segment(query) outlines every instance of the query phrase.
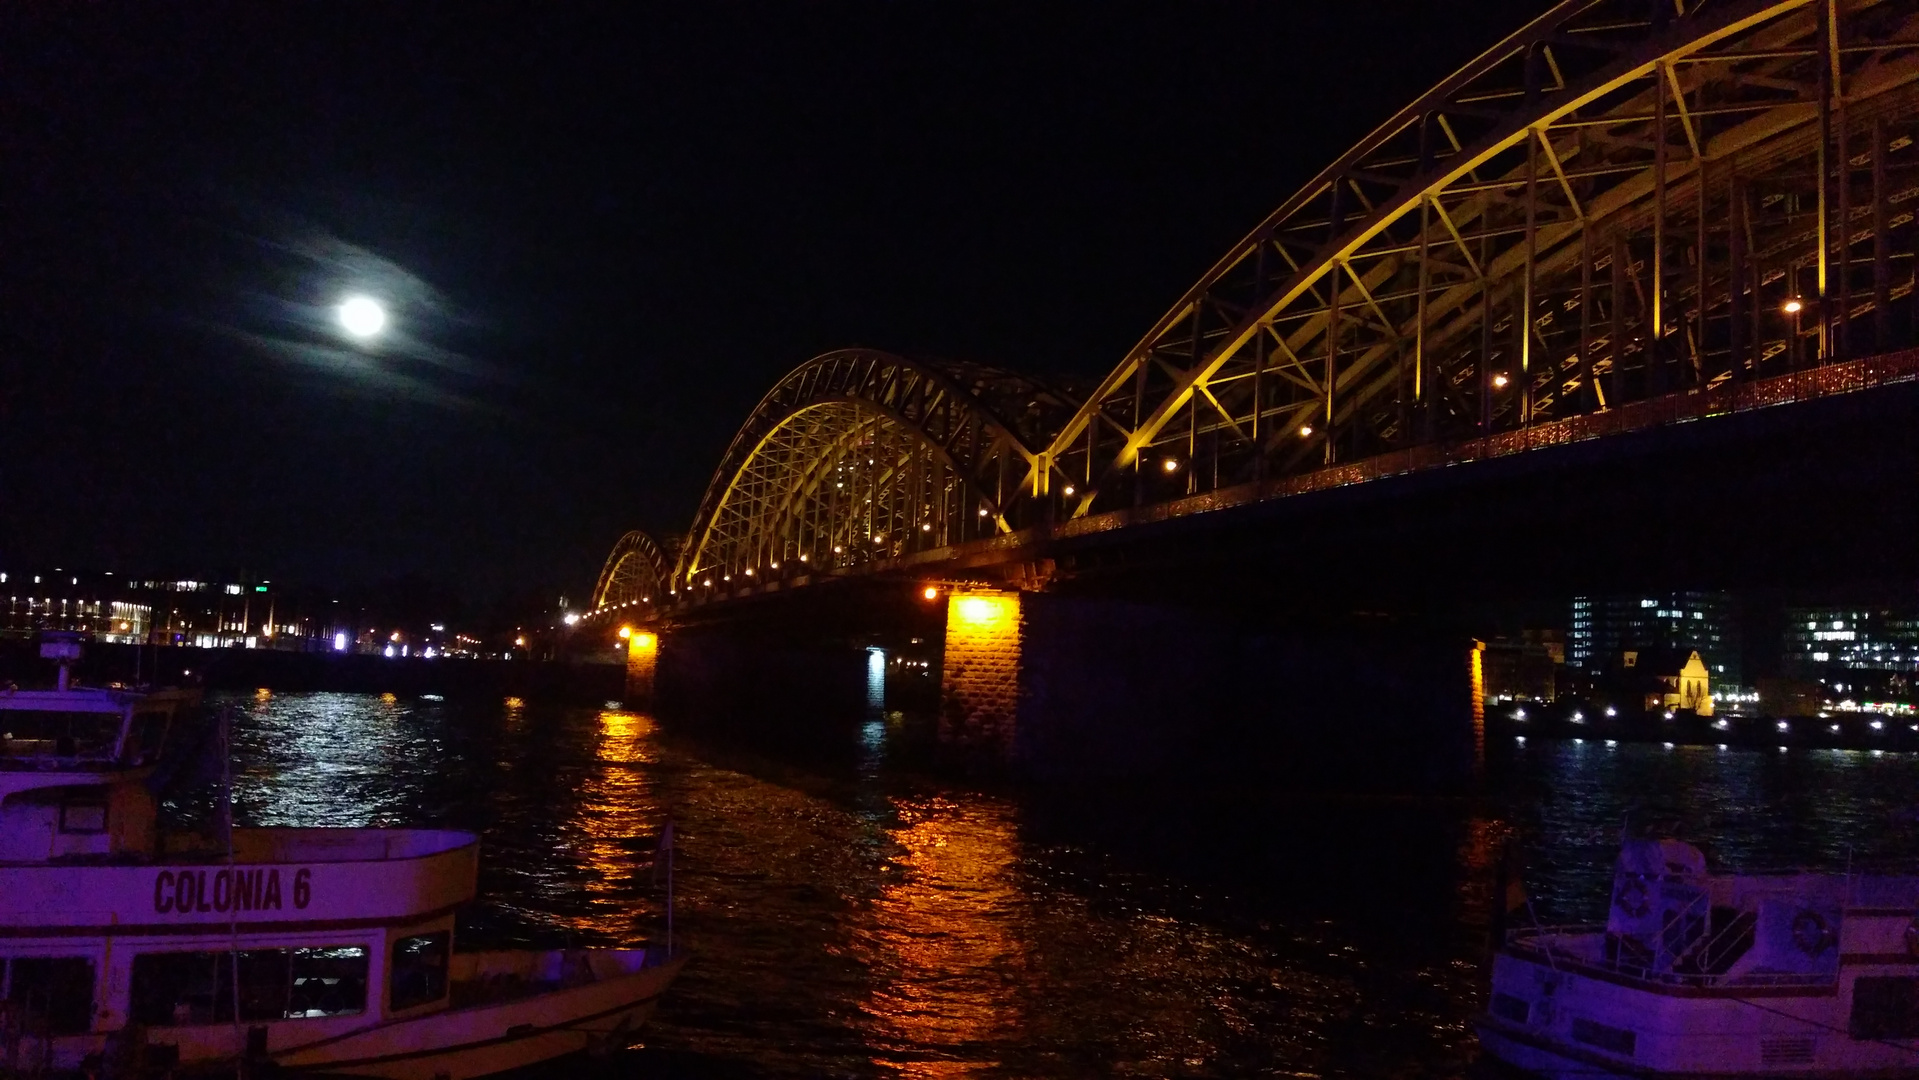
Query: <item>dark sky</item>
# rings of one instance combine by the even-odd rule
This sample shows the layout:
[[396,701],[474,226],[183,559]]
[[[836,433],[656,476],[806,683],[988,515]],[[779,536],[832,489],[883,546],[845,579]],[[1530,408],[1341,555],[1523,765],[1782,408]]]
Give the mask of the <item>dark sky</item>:
[[[892,0],[886,3],[648,4],[351,3],[7,4],[0,26],[0,562],[187,576],[238,573],[337,586],[424,572],[479,600],[523,587],[581,593],[624,528],[682,531],[730,435],[777,376],[823,350],[856,344],[1088,376],[1102,374],[1205,269],[1294,189],[1413,97],[1542,9],[1539,3],[958,4]],[[331,306],[353,291],[386,299],[397,331],[372,350],[355,349],[331,327]]]

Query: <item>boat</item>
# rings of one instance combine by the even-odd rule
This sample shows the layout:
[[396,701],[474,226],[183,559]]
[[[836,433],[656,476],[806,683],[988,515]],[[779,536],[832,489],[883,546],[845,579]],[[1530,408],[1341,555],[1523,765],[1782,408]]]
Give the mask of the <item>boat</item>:
[[1602,926],[1524,926],[1508,931],[1494,957],[1490,1001],[1476,1023],[1482,1047],[1493,1059],[1551,1077],[1890,1077],[1919,1075],[1919,877],[1798,872],[1770,874],[1712,873],[1699,849],[1676,839],[1626,841],[1615,865],[1608,922]]
[[582,1051],[608,1051],[629,1045],[687,958],[669,947],[462,952],[455,949],[455,913],[475,898],[480,838],[466,831],[408,828],[224,828],[216,838],[162,833],[152,779],[165,752],[166,721],[185,696],[81,689],[67,684],[72,643],[55,641],[42,648],[63,663],[59,690],[0,693],[0,830],[0,1075],[307,1072],[411,1080],[463,1080]]

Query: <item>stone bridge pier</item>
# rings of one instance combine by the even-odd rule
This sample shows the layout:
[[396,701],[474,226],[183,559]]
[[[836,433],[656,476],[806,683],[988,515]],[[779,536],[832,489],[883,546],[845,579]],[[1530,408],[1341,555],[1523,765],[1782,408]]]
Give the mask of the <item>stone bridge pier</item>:
[[1033,592],[961,590],[948,598],[938,721],[939,743],[950,752],[1034,779],[1113,779],[1164,774],[1347,789],[1440,790],[1465,782],[1474,772],[1483,729],[1476,684],[1475,642],[1461,633],[1382,620],[1338,619],[1281,628],[1248,627],[1200,610],[1137,601]]

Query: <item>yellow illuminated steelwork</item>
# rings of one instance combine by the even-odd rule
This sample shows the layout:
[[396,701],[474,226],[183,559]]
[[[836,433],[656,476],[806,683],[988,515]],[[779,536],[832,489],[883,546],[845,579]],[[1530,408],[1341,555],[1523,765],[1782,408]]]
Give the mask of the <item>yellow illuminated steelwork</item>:
[[[1919,67],[1908,28],[1919,11],[1912,2],[1657,3],[1658,17],[1621,17],[1618,5],[1561,0],[1380,124],[1247,232],[1117,363],[1066,422],[1047,429],[1033,468],[1084,479],[1069,508],[1074,517],[1131,506],[1142,494],[1125,479],[1169,452],[1180,456],[1188,497],[1258,476],[1302,475],[1332,465],[1581,417],[1672,393],[1695,393],[1916,343],[1891,315],[1908,228],[1898,174]],[[1271,437],[1312,423],[1325,455]],[[1464,385],[1493,389],[1495,364],[1506,368],[1501,394],[1458,395]]]
[[666,558],[658,545],[644,532],[636,530],[627,533],[620,538],[607,558],[595,587],[589,607],[595,609],[622,606],[648,605],[669,574]]
[[[826,354],[800,366],[774,387],[740,430],[709,486],[671,579],[685,583],[720,578],[795,558],[831,569],[859,567],[910,553],[1000,535],[1024,523],[1020,516],[1037,512],[1019,497],[1045,494],[1048,484],[1067,477],[1046,469],[1026,441],[1078,407],[1079,402],[1034,379],[978,365],[917,360],[855,348]],[[1016,488],[1022,476],[1036,479]]]

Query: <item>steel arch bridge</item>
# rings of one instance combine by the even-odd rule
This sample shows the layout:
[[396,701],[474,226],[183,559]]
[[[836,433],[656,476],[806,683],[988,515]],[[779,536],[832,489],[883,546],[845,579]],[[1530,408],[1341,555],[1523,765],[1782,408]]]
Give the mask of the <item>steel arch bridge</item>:
[[672,567],[660,546],[645,532],[634,530],[623,535],[615,545],[604,565],[592,594],[591,608],[596,611],[607,610],[640,609],[636,614],[649,614],[656,605],[664,602],[669,595],[667,583]]
[[1914,201],[1919,198],[1919,0],[1566,0],[1494,47],[1394,116],[1293,195],[1218,262],[1090,392],[1072,398],[1004,371],[925,364],[868,352],[829,353],[787,376],[741,430],[708,491],[673,583],[713,591],[799,558],[851,572],[926,547],[956,546],[997,533],[1248,487],[1270,495],[1452,460],[1446,448],[1532,445],[1594,436],[1653,418],[1698,415],[1912,377],[1912,363],[1839,364],[1913,345]]
[[761,401],[728,449],[700,505],[668,591],[723,589],[731,581],[843,573],[916,552],[1006,533],[1026,525],[1032,503],[1015,490],[1036,468],[1039,446],[1080,404],[1059,390],[1022,375],[980,365],[914,360],[872,350],[844,350],[819,356],[790,373]]

